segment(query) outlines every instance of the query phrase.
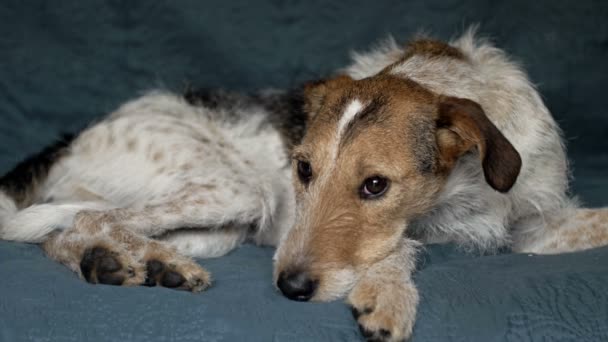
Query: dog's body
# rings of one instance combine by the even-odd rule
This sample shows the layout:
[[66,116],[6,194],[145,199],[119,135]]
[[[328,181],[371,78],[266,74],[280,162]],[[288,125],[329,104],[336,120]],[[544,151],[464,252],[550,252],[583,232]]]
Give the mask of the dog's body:
[[[131,285],[146,283],[199,291],[209,285],[209,274],[185,256],[221,256],[248,238],[263,244],[280,244],[275,259],[275,278],[283,294],[295,300],[329,300],[350,293],[349,300],[366,335],[371,338],[396,341],[410,335],[419,297],[410,277],[419,243],[455,242],[469,249],[491,250],[510,245],[515,251],[547,253],[577,250],[608,244],[607,210],[578,209],[568,195],[568,166],[559,128],[522,70],[497,49],[466,34],[450,44],[420,39],[403,49],[392,43],[368,54],[357,55],[343,76],[307,87],[303,105],[291,103],[291,110],[277,109],[278,99],[271,106],[250,101],[234,106],[217,106],[216,99],[189,97],[191,104],[171,94],[151,94],[126,104],[103,121],[86,130],[73,141],[45,151],[41,171],[37,160],[27,162],[0,180],[0,239],[43,243],[46,252],[91,282]],[[21,179],[17,174],[35,168],[32,179]],[[295,162],[289,169],[289,153]]]
[[[129,270],[125,280],[123,270],[110,261],[108,281],[114,283],[137,284],[144,282],[146,264],[153,260],[169,265],[176,258],[194,268],[198,267],[169,249],[163,257],[147,255],[146,250],[158,248],[156,241],[149,249],[147,237],[156,237],[175,247],[180,255],[210,257],[223,255],[247,239],[263,244],[276,245],[281,234],[294,221],[288,150],[301,136],[304,122],[298,118],[299,113],[279,106],[290,102],[289,95],[272,94],[250,97],[221,93],[188,93],[186,99],[172,94],[156,92],[148,94],[124,105],[105,119],[86,130],[72,141],[66,141],[44,151],[37,157],[25,162],[1,180],[0,205],[0,237],[9,240],[41,243],[49,255],[65,264],[91,282],[107,282],[93,271],[83,269],[82,255],[98,255],[94,259],[105,260],[107,254],[116,255],[120,264]],[[123,228],[130,232],[111,234],[111,230]],[[97,229],[90,225],[100,225],[98,237],[89,231]],[[25,183],[20,180],[22,174],[32,175]],[[135,246],[129,242],[134,239],[142,241]],[[98,261],[92,260],[93,266],[99,271]]]

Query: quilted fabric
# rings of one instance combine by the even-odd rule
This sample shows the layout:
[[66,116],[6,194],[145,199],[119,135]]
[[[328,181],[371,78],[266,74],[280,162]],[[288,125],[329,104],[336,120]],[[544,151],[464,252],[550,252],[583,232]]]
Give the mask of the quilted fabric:
[[[26,341],[291,341],[357,341],[361,339],[348,307],[340,302],[324,303],[300,303],[290,301],[275,291],[271,283],[273,250],[246,245],[226,257],[201,261],[215,276],[215,286],[200,295],[160,288],[126,288],[88,284],[79,280],[67,269],[44,257],[40,249],[30,245],[0,242],[0,341]],[[504,255],[477,257],[461,254],[450,246],[430,246],[422,256],[416,280],[422,297],[413,341],[507,341],[512,342],[535,341],[608,341],[608,271],[605,261],[608,256],[608,247],[569,255],[546,256],[532,255]]]
[[[179,90],[189,85],[247,90],[263,87],[286,87],[325,75],[347,63],[349,50],[362,50],[391,33],[399,42],[421,29],[447,39],[472,23],[481,23],[481,32],[512,53],[526,68],[564,130],[574,168],[573,193],[592,206],[608,205],[608,120],[604,95],[608,81],[608,1],[449,0],[371,1],[272,0],[86,1],[3,0],[0,4],[0,172],[5,172],[26,155],[38,150],[63,131],[73,132],[145,90],[158,87]],[[206,293],[195,295],[158,288],[124,288],[90,285],[80,281],[66,269],[45,258],[36,246],[0,242],[0,341],[175,341],[357,341],[360,337],[347,307],[341,303],[292,303],[275,292],[271,283],[271,250],[247,245],[224,258],[200,261],[213,272],[217,284]],[[433,246],[424,253],[416,279],[423,296],[413,341],[608,341],[608,248],[557,256],[500,255],[480,257],[462,254],[449,246]]]

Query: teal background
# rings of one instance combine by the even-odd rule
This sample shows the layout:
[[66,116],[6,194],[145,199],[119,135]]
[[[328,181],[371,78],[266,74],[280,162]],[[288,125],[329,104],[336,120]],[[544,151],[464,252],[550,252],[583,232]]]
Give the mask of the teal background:
[[[23,158],[52,141],[61,131],[74,132],[146,89],[161,87],[178,91],[189,85],[244,90],[266,87],[289,87],[305,80],[321,77],[348,63],[348,51],[364,49],[391,33],[400,42],[421,28],[447,40],[473,22],[524,65],[564,131],[574,169],[573,192],[590,206],[608,205],[608,117],[606,109],[608,78],[608,1],[484,1],[480,0],[346,1],[295,0],[173,1],[148,0],[32,1],[4,0],[0,4],[0,174],[7,171]],[[195,295],[158,288],[124,288],[90,285],[80,281],[66,269],[45,258],[36,246],[0,242],[0,341],[175,341],[354,341],[360,337],[347,307],[339,302],[318,304],[289,302],[271,288],[271,250],[246,246],[225,258],[200,261],[214,273],[217,285],[204,294]],[[464,255],[450,246],[433,246],[423,255],[417,279],[423,299],[413,341],[608,341],[608,248],[560,256],[501,255],[480,257]]]

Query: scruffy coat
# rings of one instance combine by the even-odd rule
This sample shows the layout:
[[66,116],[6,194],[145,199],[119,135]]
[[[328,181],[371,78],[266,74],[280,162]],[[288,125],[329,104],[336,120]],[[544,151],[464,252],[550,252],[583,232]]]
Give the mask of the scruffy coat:
[[[244,97],[222,93],[190,92],[184,97],[166,92],[152,92],[125,104],[72,139],[68,137],[27,160],[0,179],[0,239],[41,243],[46,253],[92,283],[162,286],[199,291],[210,285],[210,275],[188,256],[219,257],[248,239],[261,244],[280,245],[275,256],[275,282],[287,297],[298,300],[329,300],[346,295],[365,337],[374,340],[398,341],[411,335],[419,296],[411,278],[417,250],[422,243],[455,242],[470,250],[494,250],[505,245],[521,252],[557,253],[593,247],[608,243],[607,210],[580,209],[568,196],[568,165],[560,130],[523,70],[498,49],[469,32],[450,43],[418,38],[403,48],[391,41],[370,52],[354,55],[354,62],[334,78],[308,84],[300,96],[272,93]],[[368,192],[369,181],[385,186],[380,194]]]
[[517,252],[550,253],[567,252],[608,244],[608,209],[580,209],[568,195],[568,164],[560,130],[523,70],[502,51],[469,32],[450,43],[424,38],[414,40],[403,48],[390,41],[376,50],[354,56],[354,62],[336,77],[309,85],[305,92],[305,111],[309,119],[302,143],[294,148],[294,186],[296,197],[296,222],[277,250],[275,265],[275,281],[285,295],[296,300],[329,300],[347,295],[363,334],[371,340],[398,341],[411,335],[419,296],[411,279],[417,250],[421,243],[454,242],[469,250],[494,251],[500,247],[510,247]]
[[[199,290],[209,285],[209,277],[198,265],[185,256],[212,257],[223,255],[247,239],[263,244],[277,245],[281,230],[287,230],[293,222],[293,199],[290,181],[289,149],[303,135],[304,121],[298,108],[298,94],[265,93],[253,96],[236,95],[222,92],[190,91],[185,97],[166,92],[151,92],[123,105],[104,119],[72,138],[67,137],[20,164],[0,181],[0,237],[7,240],[41,243],[48,255],[65,264],[88,281],[126,285],[157,284]],[[171,271],[176,281],[161,281],[166,271]],[[156,272],[157,280],[149,278]]]

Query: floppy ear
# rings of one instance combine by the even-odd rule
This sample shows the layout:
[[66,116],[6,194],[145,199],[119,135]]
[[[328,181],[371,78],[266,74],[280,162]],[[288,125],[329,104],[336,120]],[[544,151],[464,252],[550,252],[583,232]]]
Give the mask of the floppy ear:
[[345,82],[353,82],[352,78],[346,75],[341,75],[327,79],[306,82],[303,87],[304,101],[304,109],[308,116],[309,120],[313,118],[320,110],[325,100],[327,93],[333,88]]
[[522,162],[519,154],[512,145],[487,117],[480,105],[471,100],[452,97],[441,97],[439,103],[439,113],[437,121],[437,140],[441,161],[443,166],[450,169],[461,155],[476,147],[479,153],[486,181],[494,189],[501,192],[508,192],[514,184],[519,174]]

